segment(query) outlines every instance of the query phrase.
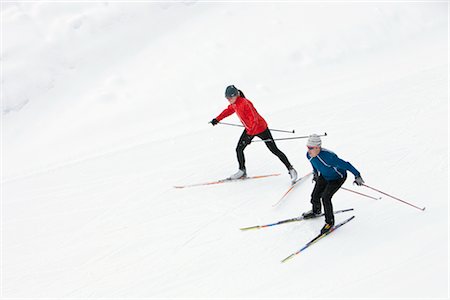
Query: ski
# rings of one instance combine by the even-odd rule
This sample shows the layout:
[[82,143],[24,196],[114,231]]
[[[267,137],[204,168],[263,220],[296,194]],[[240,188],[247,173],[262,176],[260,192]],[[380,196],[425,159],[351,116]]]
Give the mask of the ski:
[[174,188],[178,188],[178,189],[191,187],[202,186],[212,185],[225,183],[230,182],[243,181],[247,180],[264,178],[282,175],[279,173],[273,173],[275,174],[260,175],[247,177],[238,179],[234,179],[228,178],[215,181],[200,183],[195,184],[185,185],[174,186]]
[[307,248],[321,239],[334,231],[343,225],[347,223],[352,220],[355,216],[351,216],[351,217],[338,224],[331,228],[331,230],[323,234],[320,234],[313,239],[304,246],[299,250],[293,253],[285,258],[281,261],[283,263],[287,261]]
[[[301,217],[297,217],[283,220],[273,223],[263,225],[259,225],[247,227],[240,228],[242,231],[254,229],[259,229],[268,227],[278,225],[305,220],[303,216],[299,216]],[[342,213],[345,212],[352,211],[355,209],[351,208],[348,208],[350,209],[346,209],[334,211],[334,214]],[[324,213],[323,213],[318,216],[314,218],[310,218],[313,219],[314,219],[318,217],[324,216]]]
[[274,207],[280,204],[285,197],[291,192],[298,183],[313,173],[311,172],[310,172],[296,180],[291,186],[284,194],[276,203],[272,205]]

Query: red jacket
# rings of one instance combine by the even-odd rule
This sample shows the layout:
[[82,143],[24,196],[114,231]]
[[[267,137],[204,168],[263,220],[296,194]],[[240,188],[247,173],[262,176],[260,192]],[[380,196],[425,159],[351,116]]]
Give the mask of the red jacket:
[[230,105],[218,116],[215,118],[219,121],[229,116],[235,112],[241,121],[249,135],[256,135],[266,130],[268,126],[266,122],[258,113],[251,102],[247,99],[242,97],[238,97],[235,103]]

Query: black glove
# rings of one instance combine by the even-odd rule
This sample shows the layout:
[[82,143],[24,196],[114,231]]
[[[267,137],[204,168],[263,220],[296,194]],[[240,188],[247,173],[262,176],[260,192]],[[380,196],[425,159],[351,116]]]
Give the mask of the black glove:
[[209,122],[214,126],[218,124],[220,122],[218,120],[214,118],[215,119],[213,119]]
[[363,185],[364,183],[364,181],[361,176],[357,176],[356,178],[355,176],[354,184],[358,185],[359,186]]
[[313,175],[312,182],[317,182],[319,175],[315,172],[313,172]]

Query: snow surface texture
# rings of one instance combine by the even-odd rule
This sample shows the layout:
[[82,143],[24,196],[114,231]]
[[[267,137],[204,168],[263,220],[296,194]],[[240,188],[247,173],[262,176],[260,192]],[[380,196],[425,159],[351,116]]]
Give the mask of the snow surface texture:
[[[303,3],[208,3],[185,1],[177,3],[2,3],[2,279],[2,298],[136,298],[179,297],[210,298],[232,297],[247,298],[448,298],[448,3],[355,3],[351,2]],[[283,173],[278,177],[178,190],[172,186],[221,179],[237,171],[235,147],[242,129],[223,125],[213,127],[207,123],[228,105],[222,94],[229,83],[241,88],[272,128],[295,129],[298,135],[328,132],[322,144],[359,168],[366,183],[427,209],[423,212],[384,196],[378,202],[340,189],[333,199],[335,209],[354,208],[354,212],[336,215],[337,223],[354,214],[354,220],[283,265],[280,260],[298,249],[319,232],[323,218],[242,233],[239,228],[293,217],[310,208],[311,180],[304,181],[277,207],[272,206],[290,186],[289,177],[282,163],[260,143],[252,143],[246,150],[248,175]],[[305,139],[278,142],[301,176],[312,169],[305,156]],[[365,187],[352,187],[352,174],[343,186],[376,196],[381,196]],[[275,138],[294,136],[273,132]],[[225,121],[239,123],[236,115]]]

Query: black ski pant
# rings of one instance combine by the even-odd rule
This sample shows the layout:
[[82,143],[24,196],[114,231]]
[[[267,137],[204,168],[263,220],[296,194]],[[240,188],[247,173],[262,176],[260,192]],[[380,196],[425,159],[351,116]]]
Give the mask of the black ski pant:
[[[256,135],[263,140],[271,140],[265,142],[265,143],[269,150],[281,160],[288,170],[292,167],[289,161],[286,156],[282,151],[278,149],[274,141],[269,129],[267,129],[261,133]],[[251,142],[254,136],[247,134],[246,130],[244,130],[239,140],[236,148],[237,156],[239,164],[239,169],[245,169],[245,161],[244,150]]]
[[325,218],[325,222],[329,224],[334,224],[334,220],[333,207],[331,200],[333,195],[338,191],[345,181],[347,177],[341,178],[336,180],[328,181],[322,176],[318,176],[315,186],[311,195],[311,200],[312,208],[315,213],[321,212],[321,203],[324,207]]

